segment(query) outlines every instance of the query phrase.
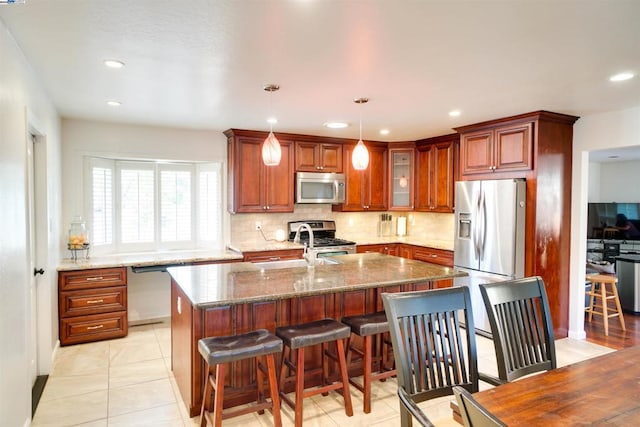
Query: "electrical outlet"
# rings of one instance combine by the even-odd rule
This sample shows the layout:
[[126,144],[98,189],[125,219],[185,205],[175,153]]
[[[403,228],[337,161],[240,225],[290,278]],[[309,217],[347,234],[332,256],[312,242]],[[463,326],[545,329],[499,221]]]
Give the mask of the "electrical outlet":
[[255,224],[255,229],[257,230],[261,230],[262,226],[261,227],[261,223],[260,221],[256,221]]

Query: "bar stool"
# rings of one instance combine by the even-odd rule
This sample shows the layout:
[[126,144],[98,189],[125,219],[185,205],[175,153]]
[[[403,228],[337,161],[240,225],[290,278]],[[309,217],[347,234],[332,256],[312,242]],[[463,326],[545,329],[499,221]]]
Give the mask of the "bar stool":
[[[350,327],[335,320],[328,318],[303,324],[276,328],[276,335],[282,339],[285,346],[282,361],[279,382],[281,399],[295,410],[295,427],[301,427],[303,419],[303,399],[318,394],[326,395],[329,391],[341,389],[345,405],[346,416],[352,416],[353,412],[348,379],[343,340],[350,336]],[[316,388],[308,390],[304,388],[305,370],[305,348],[318,344],[322,344],[322,384]],[[284,393],[284,384],[287,379],[284,375],[287,368],[295,373],[295,403]],[[329,384],[328,377],[328,357],[335,359],[339,362],[341,380]],[[328,343],[336,341],[337,355],[331,354],[328,350]],[[290,360],[291,351],[297,350],[295,363]]]
[[[375,313],[344,317],[340,320],[351,328],[351,333],[363,338],[363,344],[362,349],[355,347],[350,336],[347,346],[347,366],[350,366],[352,353],[355,353],[361,356],[363,360],[363,383],[361,384],[350,378],[349,382],[360,391],[364,394],[364,413],[371,413],[371,387],[372,381],[379,380],[383,380],[389,377],[396,375],[396,370],[385,368],[388,362],[387,358],[390,345],[390,341],[382,335],[389,332],[389,326],[387,321],[385,311]],[[378,361],[379,365],[378,372],[373,373],[373,355],[374,351],[373,344],[373,338],[377,338],[377,343],[376,348],[380,350],[381,354]]]
[[[282,352],[282,340],[264,329],[259,329],[246,333],[232,336],[214,337],[200,339],[198,343],[199,351],[206,363],[207,376],[203,394],[200,424],[203,427],[207,426],[207,421],[217,427],[221,426],[222,420],[252,412],[264,413],[264,409],[269,409],[273,412],[274,425],[279,427],[282,425],[280,412],[280,404],[276,374],[274,354]],[[227,363],[242,360],[255,357],[256,362],[257,402],[247,407],[223,413],[224,389]],[[271,402],[266,401],[263,387],[265,367],[260,361],[261,355],[266,359],[267,367],[266,371],[270,388]],[[210,412],[212,404],[214,414],[212,419]],[[215,390],[215,402],[212,402],[212,395]]]
[[[624,319],[620,303],[616,284],[617,282],[617,276],[598,274],[596,275],[587,275],[586,280],[592,283],[591,289],[585,293],[590,296],[589,303],[589,307],[585,308],[585,312],[589,314],[588,320],[591,322],[593,314],[602,316],[604,324],[605,336],[608,336],[608,318],[618,316],[622,330],[626,331]],[[608,300],[613,300],[616,308],[608,308]],[[596,305],[596,298],[600,298],[600,305]],[[607,290],[607,285],[610,285],[611,290]],[[597,311],[596,308],[601,308],[602,311]],[[610,310],[612,313],[608,314]]]

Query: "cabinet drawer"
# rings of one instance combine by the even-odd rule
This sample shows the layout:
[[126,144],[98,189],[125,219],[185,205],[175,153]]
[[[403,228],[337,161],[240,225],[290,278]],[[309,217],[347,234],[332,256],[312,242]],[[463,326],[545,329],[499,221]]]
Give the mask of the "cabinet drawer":
[[59,304],[59,309],[60,317],[67,317],[112,312],[127,310],[127,289],[124,285],[119,287],[110,287],[99,289],[93,289],[60,293]]
[[124,266],[118,268],[94,269],[87,270],[67,271],[59,273],[59,291],[69,291],[81,289],[87,289],[100,287],[119,286],[127,285],[127,270]]
[[127,335],[128,328],[126,311],[121,312],[64,318],[60,320],[60,339],[61,345],[66,345],[122,337]]
[[453,266],[453,252],[449,251],[436,249],[426,248],[416,248],[413,255],[415,260],[419,260],[422,261],[441,265],[451,267]]
[[258,262],[277,261],[281,260],[302,259],[303,257],[303,249],[296,249],[294,250],[277,250],[271,251],[249,252],[245,252],[243,261],[248,262]]

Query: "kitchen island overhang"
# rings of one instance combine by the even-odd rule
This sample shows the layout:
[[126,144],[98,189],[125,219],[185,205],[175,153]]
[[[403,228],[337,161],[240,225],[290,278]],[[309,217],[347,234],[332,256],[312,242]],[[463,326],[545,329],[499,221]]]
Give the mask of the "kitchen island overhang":
[[[338,264],[321,265],[310,268],[303,267],[276,269],[261,268],[252,263],[239,263],[175,267],[167,269],[171,276],[172,368],[183,399],[192,417],[199,414],[205,366],[197,349],[197,341],[202,337],[232,335],[262,328],[274,332],[276,327],[302,323],[329,317],[339,320],[344,316],[354,315],[384,310],[380,296],[383,292],[398,292],[420,290],[451,286],[451,279],[467,274],[448,267],[376,253],[364,253],[332,257]],[[249,360],[232,364],[231,377],[225,391],[225,407],[247,403],[255,400],[255,368]],[[312,367],[321,362],[319,350],[311,353],[308,366]],[[308,382],[319,381],[319,377],[311,376]]]

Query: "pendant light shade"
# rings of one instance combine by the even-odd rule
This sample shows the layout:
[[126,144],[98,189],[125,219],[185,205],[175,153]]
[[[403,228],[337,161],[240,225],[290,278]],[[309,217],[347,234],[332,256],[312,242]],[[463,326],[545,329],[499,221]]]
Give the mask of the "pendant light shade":
[[[360,112],[360,131],[359,140],[353,151],[352,156],[352,164],[355,170],[364,170],[368,167],[369,161],[369,153],[367,149],[362,140],[362,112]],[[368,102],[368,98],[358,98],[353,101],[358,104],[363,104]]]
[[[269,119],[270,127],[270,132],[263,144],[262,149],[262,155],[263,163],[267,166],[275,166],[279,165],[282,156],[280,144],[278,140],[273,133],[272,129],[275,119]],[[279,85],[275,84],[268,84],[263,87],[263,89],[271,94],[275,91],[279,90]],[[272,95],[270,95],[270,110],[271,108],[271,101]]]
[[275,136],[272,131],[271,131],[265,140],[262,147],[262,157],[263,161],[266,166],[275,166],[279,165],[281,158],[281,148],[278,140]]

